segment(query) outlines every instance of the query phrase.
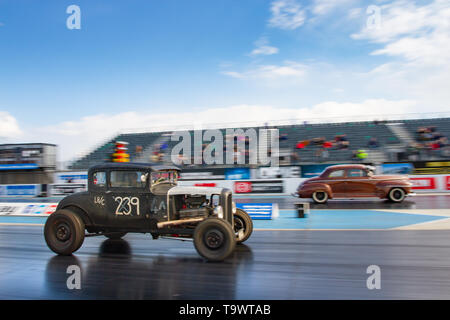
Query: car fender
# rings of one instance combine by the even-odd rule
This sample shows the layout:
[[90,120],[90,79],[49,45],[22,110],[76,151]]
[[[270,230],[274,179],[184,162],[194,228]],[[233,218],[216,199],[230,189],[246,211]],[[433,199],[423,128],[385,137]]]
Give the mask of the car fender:
[[62,209],[66,209],[71,211],[81,218],[86,226],[90,226],[94,224],[93,223],[91,219],[85,210],[78,206],[71,204],[73,205],[68,205],[61,208]]
[[[87,206],[89,205],[88,196],[90,195],[86,192],[82,192],[80,193],[76,193],[72,195],[66,197],[59,202],[56,210],[66,209],[71,211],[78,215],[82,219],[86,226],[94,225],[93,219],[89,216],[88,212],[91,212]],[[81,205],[82,202],[86,205]]]
[[300,190],[298,192],[300,196],[304,198],[311,197],[314,192],[319,191],[323,191],[327,193],[329,198],[333,198],[333,194],[331,189],[329,185],[324,183],[309,183],[307,184],[302,186]]

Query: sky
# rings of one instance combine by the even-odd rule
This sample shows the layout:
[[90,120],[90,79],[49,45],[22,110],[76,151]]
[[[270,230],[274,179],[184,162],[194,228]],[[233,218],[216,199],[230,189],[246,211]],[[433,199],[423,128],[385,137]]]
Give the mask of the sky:
[[[411,1],[313,0],[309,1],[291,0],[73,0],[0,0],[0,143],[42,142],[59,144],[59,160],[68,161],[89,152],[119,132],[159,128],[176,128],[181,124],[196,124],[261,121],[334,117],[349,120],[362,115],[385,115],[419,113],[450,112],[450,0]],[[73,10],[66,11],[71,4],[79,8],[81,14],[75,18]],[[67,28],[76,21],[80,28]]]

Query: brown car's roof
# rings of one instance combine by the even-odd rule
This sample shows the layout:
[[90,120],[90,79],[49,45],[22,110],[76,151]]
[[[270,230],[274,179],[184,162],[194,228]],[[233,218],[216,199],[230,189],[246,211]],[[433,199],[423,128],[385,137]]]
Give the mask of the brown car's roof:
[[343,165],[336,165],[330,166],[325,169],[326,171],[329,170],[346,169],[366,169],[367,167],[366,165],[360,164],[345,164]]

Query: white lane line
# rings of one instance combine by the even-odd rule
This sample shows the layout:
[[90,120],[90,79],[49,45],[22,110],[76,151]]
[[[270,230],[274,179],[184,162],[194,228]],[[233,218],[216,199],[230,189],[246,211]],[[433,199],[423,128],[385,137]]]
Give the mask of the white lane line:
[[262,228],[264,229],[256,228],[258,229],[254,229],[254,231],[391,231],[395,229],[308,229],[289,229],[269,228]]
[[373,209],[367,211],[379,211],[397,213],[423,215],[435,216],[450,217],[450,209],[386,209],[372,210]]
[[445,218],[447,219],[441,219],[433,221],[429,221],[420,223],[413,224],[399,227],[392,228],[389,230],[450,230],[450,218]]

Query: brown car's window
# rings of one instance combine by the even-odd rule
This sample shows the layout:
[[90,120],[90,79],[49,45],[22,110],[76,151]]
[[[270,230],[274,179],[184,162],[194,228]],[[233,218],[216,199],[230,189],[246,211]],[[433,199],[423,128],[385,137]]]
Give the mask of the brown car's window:
[[337,170],[332,172],[327,176],[331,178],[338,177],[344,177],[344,170]]
[[350,177],[363,177],[367,176],[366,171],[359,169],[349,169],[347,173],[347,176]]

